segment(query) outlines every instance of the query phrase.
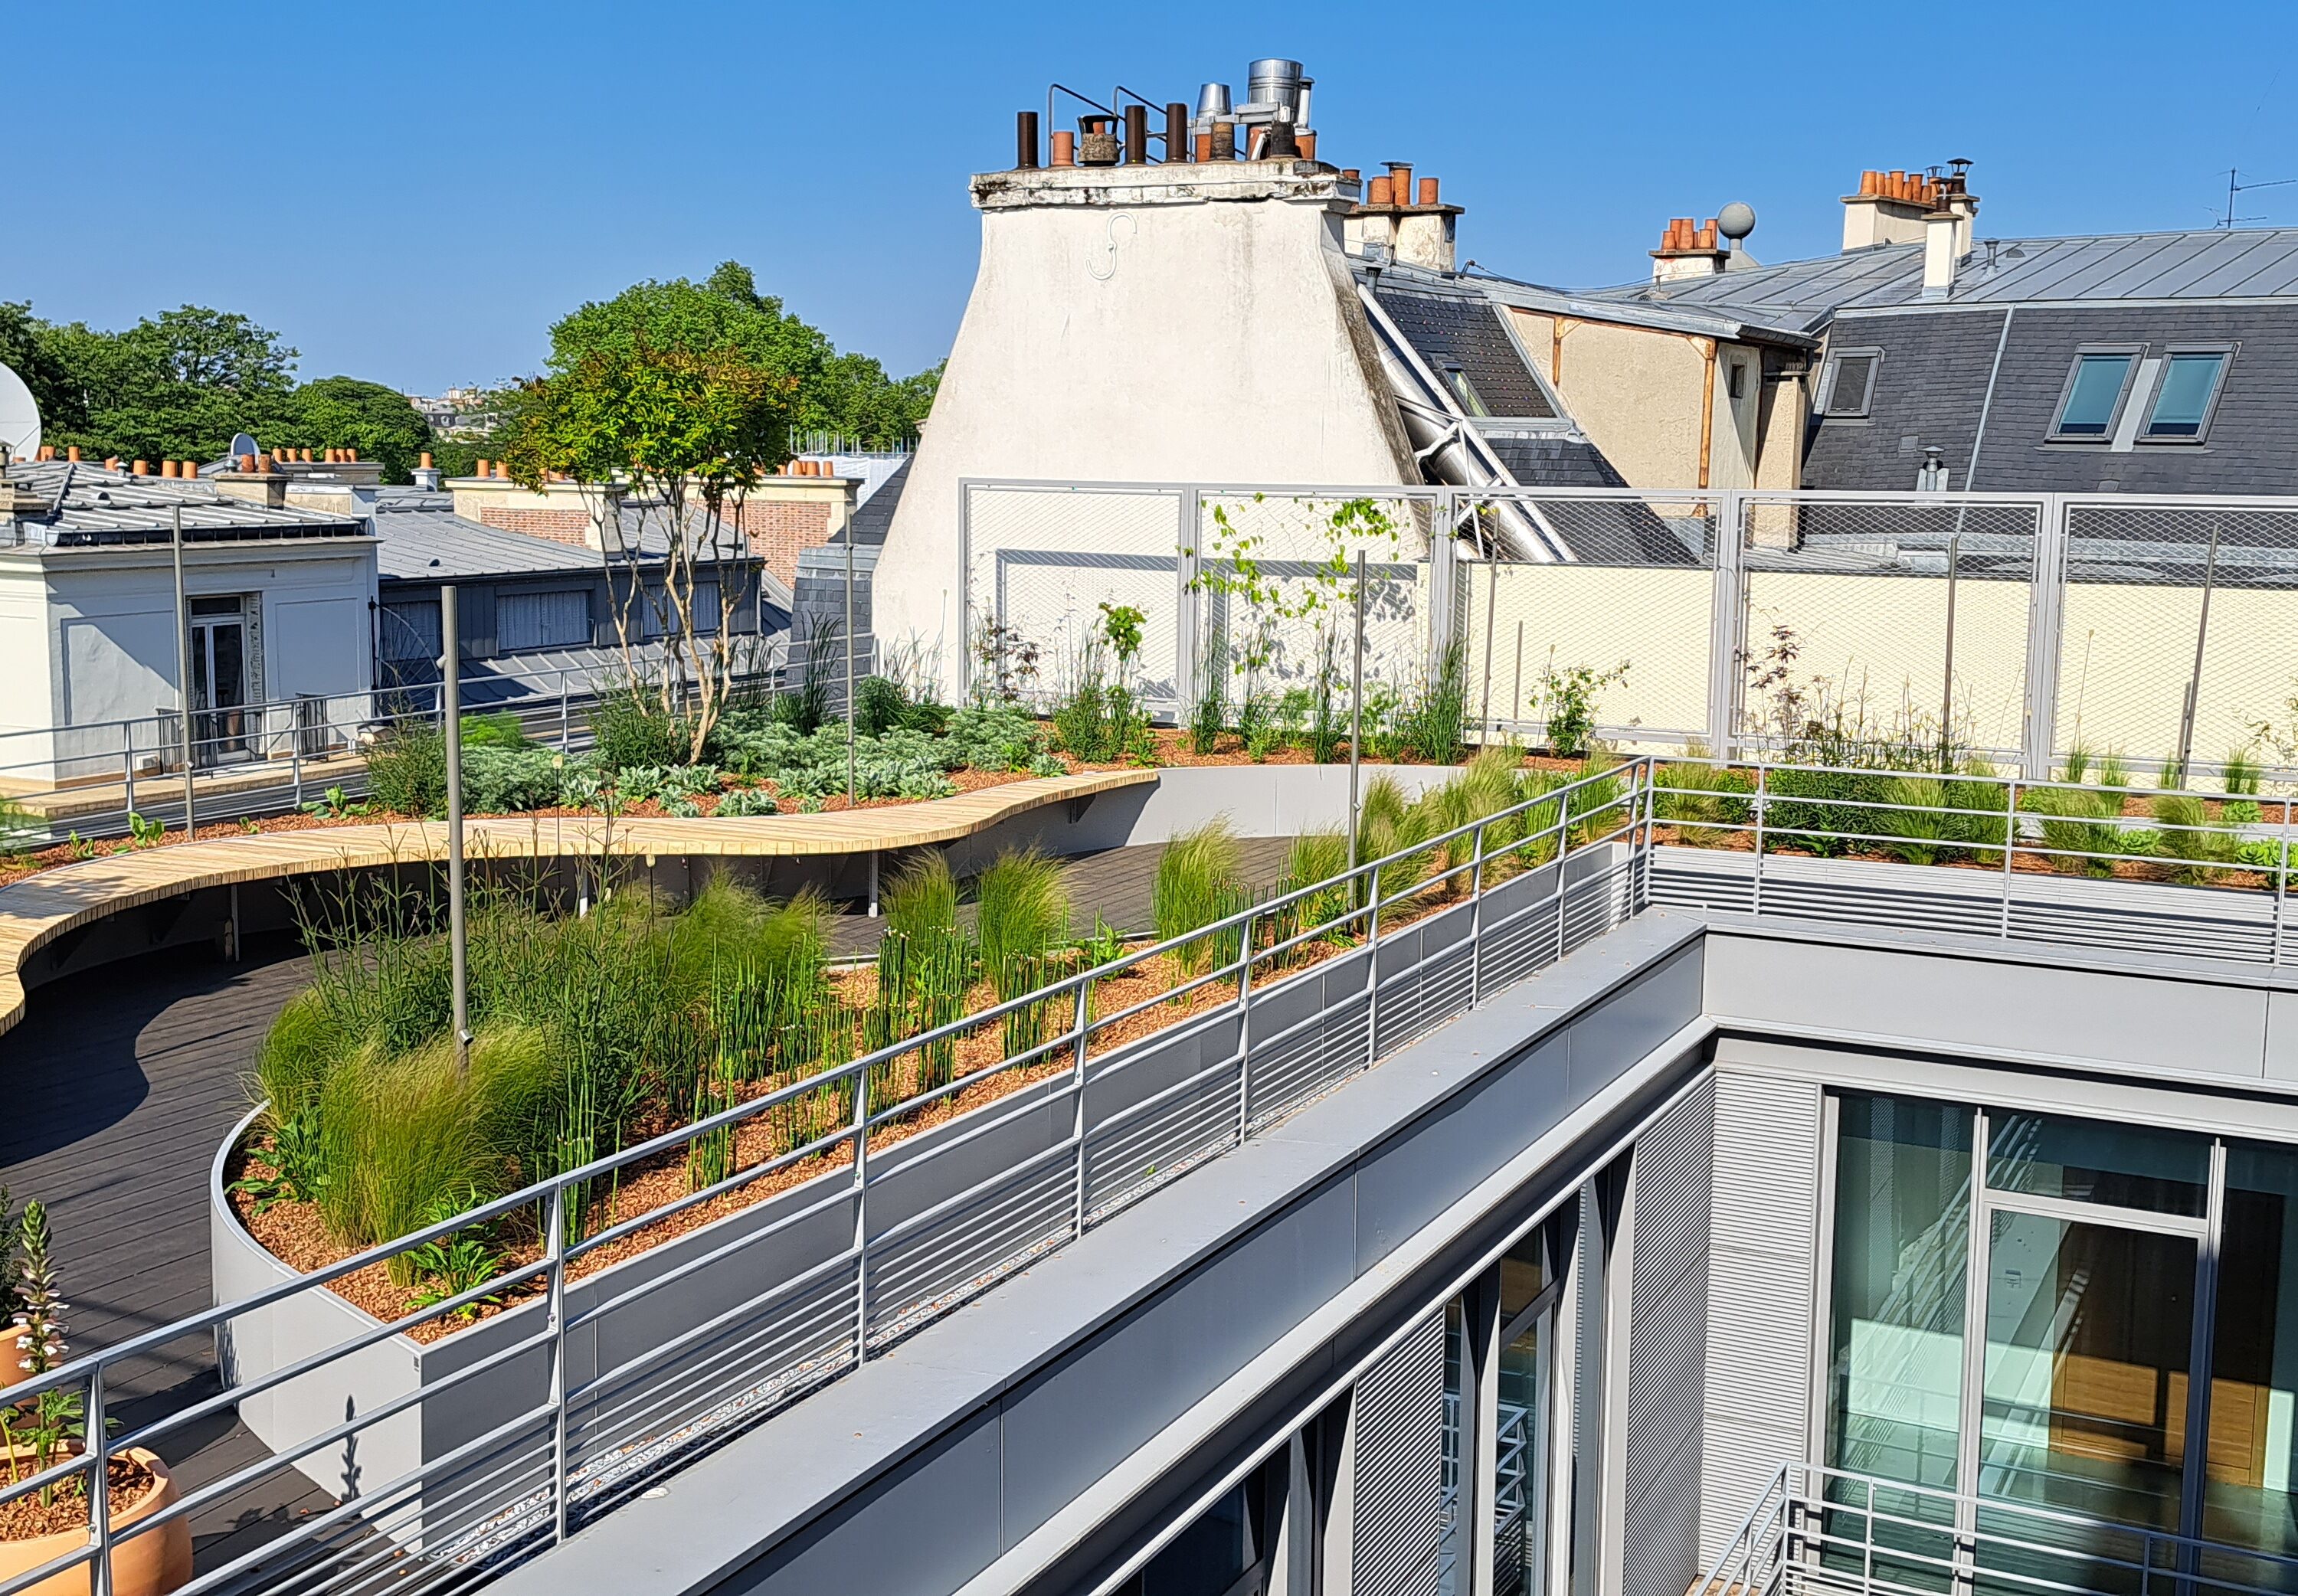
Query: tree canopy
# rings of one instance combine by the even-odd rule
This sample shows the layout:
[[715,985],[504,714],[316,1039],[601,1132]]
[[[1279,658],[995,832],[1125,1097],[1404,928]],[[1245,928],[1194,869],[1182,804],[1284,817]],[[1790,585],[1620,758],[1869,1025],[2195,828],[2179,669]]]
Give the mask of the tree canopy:
[[[656,428],[649,446],[659,454],[682,431],[685,448],[709,438],[770,467],[818,431],[874,446],[897,445],[914,436],[937,389],[941,368],[895,380],[873,357],[835,351],[827,337],[760,290],[749,268],[727,260],[701,280],[649,281],[577,309],[551,327],[551,358],[541,378],[512,385],[501,422],[486,439],[443,440],[398,391],[344,374],[299,383],[296,351],[277,333],[236,312],[185,304],[116,331],[41,319],[29,303],[0,302],[0,361],[18,370],[40,406],[46,442],[79,446],[90,458],[216,459],[241,430],[276,448],[354,447],[384,466],[386,480],[406,481],[420,453],[430,451],[450,475],[467,475],[477,457],[517,459],[527,397],[583,372],[599,403],[617,381],[635,383],[645,360],[668,356],[682,376],[645,396],[655,406],[723,398],[737,366],[756,376],[759,387],[732,437],[724,413],[701,414],[676,426],[660,414],[628,417],[631,428]],[[647,374],[649,382],[674,376],[666,367]]]

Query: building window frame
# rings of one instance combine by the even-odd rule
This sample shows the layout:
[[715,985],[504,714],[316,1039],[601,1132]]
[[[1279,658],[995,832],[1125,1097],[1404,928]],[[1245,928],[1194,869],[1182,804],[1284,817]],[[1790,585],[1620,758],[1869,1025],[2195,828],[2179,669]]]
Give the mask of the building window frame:
[[[498,611],[497,632],[499,654],[507,655],[589,647],[594,640],[596,624],[590,584],[557,584],[524,586],[500,590],[497,600]],[[564,640],[546,635],[541,641],[504,642],[501,612],[508,603],[521,600],[542,601],[553,599],[579,599],[583,615],[581,626]]]
[[[2182,343],[2162,345],[2158,351],[2161,363],[2151,392],[2145,397],[2145,412],[2134,440],[2137,444],[2188,447],[2205,443],[2240,345],[2236,343]],[[2175,360],[2181,356],[2215,356],[2220,361],[2196,429],[2191,434],[2154,434],[2154,415]]]
[[[1871,416],[1873,398],[1885,353],[1881,347],[1861,346],[1830,351],[1826,363],[1823,387],[1817,409],[1820,418],[1827,420],[1867,418]],[[1847,396],[1839,392],[1843,380],[1844,362],[1857,360],[1866,360],[1865,376],[1855,404],[1847,402]]]
[[[2071,357],[2060,394],[2054,404],[2047,438],[2051,442],[2111,445],[2126,406],[2129,402],[2139,369],[2148,349],[2145,343],[2128,344],[2079,344]],[[2067,407],[2073,397],[2087,360],[2118,357],[2125,361],[2120,384],[2112,403],[2098,431],[2068,431],[2065,423]]]

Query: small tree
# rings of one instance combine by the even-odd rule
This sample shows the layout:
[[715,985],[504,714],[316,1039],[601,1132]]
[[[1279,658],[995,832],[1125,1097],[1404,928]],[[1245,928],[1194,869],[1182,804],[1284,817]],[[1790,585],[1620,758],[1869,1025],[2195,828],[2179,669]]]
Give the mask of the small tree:
[[[607,533],[601,541],[627,685],[632,696],[685,725],[691,757],[698,761],[730,696],[737,665],[730,622],[753,576],[745,538],[725,522],[730,509],[738,518],[750,487],[783,459],[802,391],[818,372],[829,347],[822,335],[756,291],[748,271],[729,261],[705,282],[641,283],[610,301],[585,305],[553,327],[553,355],[545,376],[527,386],[504,459],[514,477],[533,488],[558,476],[576,482]],[[666,548],[658,589],[648,586],[646,563],[620,543],[621,509],[626,498],[640,517],[640,540],[658,525]],[[632,623],[651,615],[664,637],[669,666],[649,680],[633,648]],[[718,624],[706,634],[698,600],[708,579],[718,580]]]

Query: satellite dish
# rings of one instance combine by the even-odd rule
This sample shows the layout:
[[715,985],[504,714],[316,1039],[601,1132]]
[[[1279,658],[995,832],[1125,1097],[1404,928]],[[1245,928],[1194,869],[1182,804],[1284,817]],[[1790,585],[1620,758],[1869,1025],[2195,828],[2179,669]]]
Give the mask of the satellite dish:
[[1734,202],[1725,205],[1716,215],[1717,232],[1724,237],[1735,242],[1745,239],[1756,229],[1757,217],[1754,209],[1744,203]]
[[24,460],[37,458],[42,430],[38,409],[27,385],[12,368],[0,364],[0,447],[5,448],[11,459]]
[[256,440],[250,434],[244,432],[236,432],[231,439],[227,453],[235,468],[241,457],[259,453],[260,449]]

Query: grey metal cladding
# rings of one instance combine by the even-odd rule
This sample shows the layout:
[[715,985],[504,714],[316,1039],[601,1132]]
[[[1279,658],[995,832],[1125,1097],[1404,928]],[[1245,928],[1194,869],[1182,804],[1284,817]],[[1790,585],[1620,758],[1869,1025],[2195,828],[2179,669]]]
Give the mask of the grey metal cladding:
[[914,460],[914,455],[896,469],[868,500],[855,511],[849,523],[856,549],[883,545]]
[[1352,1539],[1352,1589],[1362,1596],[1437,1596],[1440,1541],[1442,1530],[1442,1460],[1444,1395],[1444,1317],[1441,1309],[1428,1317],[1369,1369],[1355,1388],[1355,1518]]
[[[2097,298],[2080,304],[2021,305],[2013,318],[1989,405],[1986,381],[2003,326],[1998,314],[1918,311],[1841,319],[1831,334],[1837,343],[1884,349],[1871,418],[1815,420],[1806,456],[1806,486],[1864,491],[1912,488],[1924,443],[1942,446],[1955,489],[2015,492],[2276,494],[2298,491],[2298,302],[2120,303]],[[2176,344],[2235,347],[2207,435],[2198,442],[2142,442],[2119,451],[2106,442],[2050,442],[2050,432],[2075,352],[2085,345],[2143,345],[2155,357]],[[1974,472],[1971,455],[1982,406],[1988,414]]]
[[1529,370],[1495,308],[1489,302],[1401,292],[1385,286],[1375,291],[1381,308],[1418,352],[1434,368],[1458,366],[1493,417],[1546,418],[1556,415],[1552,405]]
[[1675,1596],[1698,1577],[1700,1481],[1715,1088],[1712,1076],[1675,1106],[1638,1142],[1634,1154],[1634,1214],[1630,1262],[1629,1363],[1623,1424],[1624,1531],[1621,1572],[1622,1596]]

